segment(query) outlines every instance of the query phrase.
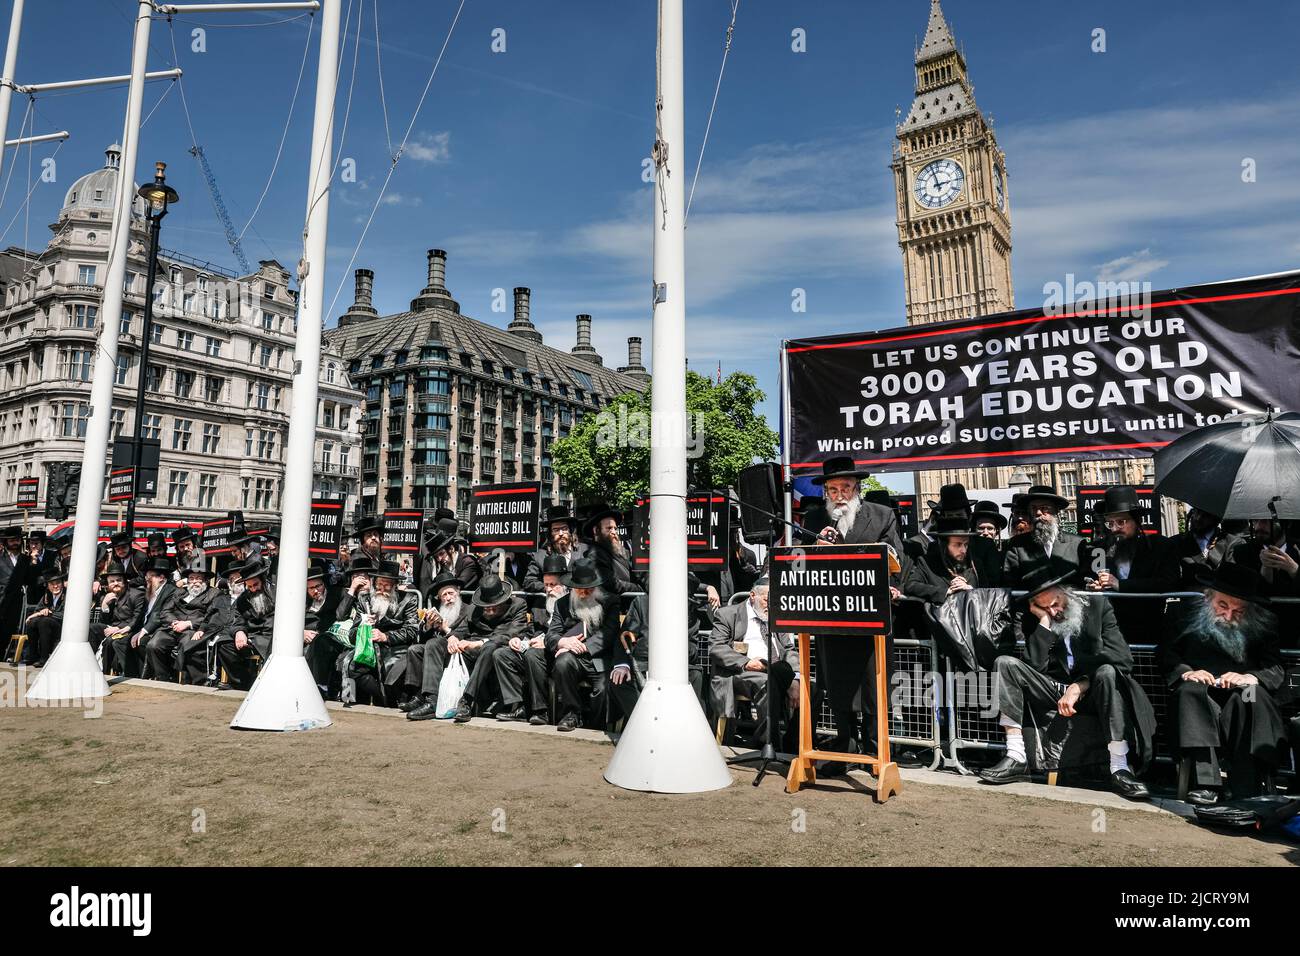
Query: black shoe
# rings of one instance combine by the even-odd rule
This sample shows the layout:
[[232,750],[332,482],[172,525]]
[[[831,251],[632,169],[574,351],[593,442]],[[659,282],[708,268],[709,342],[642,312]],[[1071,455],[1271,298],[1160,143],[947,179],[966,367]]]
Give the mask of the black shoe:
[[560,720],[557,725],[557,730],[561,732],[570,732],[578,728],[579,724],[579,715],[575,712],[571,712],[565,714]]
[[526,715],[526,711],[522,703],[515,706],[498,712],[494,715],[496,720],[504,722],[511,721],[521,721],[525,719]]
[[1110,783],[1112,790],[1121,796],[1131,800],[1146,800],[1151,797],[1147,786],[1133,775],[1130,770],[1122,769],[1111,774]]
[[535,726],[545,726],[548,722],[547,715],[543,712],[538,712],[531,714],[528,718],[528,724]]
[[978,776],[987,783],[999,785],[1022,781],[1028,781],[1030,777],[1027,763],[1016,759],[1010,756],[1006,756],[994,766],[978,772]]
[[1186,802],[1198,806],[1212,806],[1217,804],[1219,800],[1219,791],[1208,788],[1201,788],[1189,791],[1186,797]]
[[472,718],[473,714],[473,702],[471,698],[466,697],[462,697],[459,703],[455,714],[453,718],[454,722],[459,723],[469,722]]
[[416,721],[423,720],[435,719],[437,715],[437,699],[431,696],[422,702],[419,706],[407,713],[407,719]]
[[409,713],[420,707],[427,701],[424,695],[417,693],[398,705],[398,709],[404,713]]

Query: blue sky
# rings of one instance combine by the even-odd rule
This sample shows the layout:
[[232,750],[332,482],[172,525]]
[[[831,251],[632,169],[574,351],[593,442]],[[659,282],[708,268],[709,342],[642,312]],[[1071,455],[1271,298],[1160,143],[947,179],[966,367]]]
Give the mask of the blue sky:
[[[1008,160],[1017,305],[1041,302],[1043,285],[1066,277],[1150,279],[1155,288],[1293,268],[1300,262],[1300,59],[1293,56],[1300,4],[1252,1],[1167,3],[945,0],[944,11],[967,58],[979,107],[992,116]],[[493,289],[531,286],[534,319],[553,346],[571,347],[576,312],[594,314],[594,343],[612,366],[626,363],[626,336],[643,335],[649,359],[650,188],[639,175],[652,138],[654,0],[469,0],[356,264],[374,269],[380,311],[402,310],[424,283],[426,248],[448,249],[448,285],[468,315],[504,325],[510,316],[492,311]],[[914,45],[925,30],[929,0],[741,0],[734,41],[688,228],[688,315],[692,368],[752,369],[768,392],[773,426],[779,339],[901,325],[903,301],[889,164],[895,106],[906,110],[912,97]],[[271,173],[307,37],[306,20],[274,23],[284,15],[230,14],[192,17],[207,24],[206,53],[191,52],[193,22],[176,22],[176,42],[195,133],[212,163],[237,227],[242,229]],[[352,300],[349,261],[388,167],[388,139],[401,140],[458,0],[382,0],[378,5],[388,135],[379,96],[373,0],[343,0],[352,13],[340,80],[339,123],[353,83],[347,129],[335,136],[339,156],[355,160],[356,183],[339,183],[333,199],[327,293],[344,283],[329,322]],[[125,90],[113,89],[38,98],[35,130],[68,128],[74,136],[57,154],[58,183],[36,185],[26,218],[27,151],[8,159],[14,174],[0,211],[5,243],[42,245],[69,183],[101,162],[104,145],[120,137]],[[29,4],[17,79],[35,82],[127,72],[133,1],[62,0]],[[145,126],[136,179],[163,158],[182,200],[165,222],[164,245],[228,265],[233,263],[194,159],[178,90],[171,90]],[[314,43],[277,174],[243,244],[250,259],[274,257],[291,267],[299,255],[316,60]],[[720,60],[729,0],[687,0],[687,149],[693,169]],[[166,21],[156,21],[149,69],[171,66],[171,39]],[[16,96],[8,136],[16,136],[27,102]],[[145,93],[146,113],[168,87],[154,82]],[[807,53],[790,50],[794,28],[806,30]],[[806,290],[807,312],[790,311],[794,288]],[[1255,159],[1257,182],[1241,182],[1241,162]],[[355,78],[352,70],[357,9],[363,12]],[[1106,30],[1106,53],[1089,49],[1097,26]],[[491,52],[495,28],[505,29],[506,52]],[[33,151],[34,170],[55,147],[44,143]]]

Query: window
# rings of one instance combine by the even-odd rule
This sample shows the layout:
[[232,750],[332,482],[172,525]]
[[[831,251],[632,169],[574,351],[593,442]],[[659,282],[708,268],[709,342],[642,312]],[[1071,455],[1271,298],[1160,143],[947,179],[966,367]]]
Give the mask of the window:
[[274,488],[273,479],[267,478],[257,478],[255,493],[255,510],[271,510],[274,506]]
[[211,357],[220,357],[222,348],[222,341],[214,337],[207,337],[206,342],[206,354]]
[[182,306],[184,313],[193,313],[195,310],[195,294],[192,292],[187,292],[183,294]]
[[130,357],[119,354],[116,361],[115,385],[127,385],[129,370],[131,364]]
[[59,432],[62,437],[71,437],[84,438],[86,434],[87,421],[90,407],[87,403],[64,402],[55,405],[59,420]]
[[253,405],[259,410],[267,411],[269,407],[270,387],[267,383],[258,383],[253,387],[255,394],[255,398]]
[[273,350],[271,346],[263,344],[260,348],[259,357],[259,365],[264,368],[270,367]]
[[333,442],[322,442],[321,463],[323,470],[329,470],[332,463],[333,449]]
[[169,506],[177,507],[185,505],[186,489],[188,478],[188,472],[172,470],[170,474],[168,501]]
[[188,451],[190,442],[193,420],[178,419],[174,419],[173,444],[173,449],[176,450]]
[[95,329],[97,318],[97,307],[93,305],[77,304],[73,306],[72,327],[80,329]]
[[79,284],[88,285],[96,285],[97,266],[91,265],[79,265],[78,272],[78,280]]
[[335,383],[336,367],[335,363],[330,363],[327,365],[326,378],[326,382],[330,384]]
[[141,434],[143,438],[156,439],[160,438],[162,419],[161,415],[155,414],[144,414],[142,421],[142,425]]
[[181,398],[189,398],[192,391],[195,379],[195,372],[182,369],[177,369],[175,376],[175,394]]
[[224,385],[224,379],[219,376],[209,375],[205,377],[205,384],[204,397],[205,401],[212,403],[220,403]]
[[163,335],[164,327],[158,324],[151,324],[150,337],[151,344],[161,344]]
[[110,424],[111,438],[115,441],[119,439],[122,430],[124,426],[125,413],[125,409],[115,408],[111,410],[110,419]]
[[245,509],[249,508],[251,479],[244,476],[241,480],[241,507]]
[[405,379],[396,379],[391,382],[389,386],[389,396],[394,399],[404,397],[405,393]]
[[217,478],[217,474],[201,473],[199,477],[198,507],[210,509],[214,507]]
[[203,427],[203,440],[202,451],[206,454],[216,454],[219,450],[221,426],[218,424],[205,423]]
[[275,411],[282,411],[282,386],[276,385],[274,388],[274,396],[273,407]]
[[1071,471],[1061,471],[1059,474],[1060,486],[1062,496],[1071,499],[1075,498],[1077,487],[1077,474]]
[[348,463],[350,455],[350,449],[347,447],[341,447],[340,452],[340,468],[344,471],[346,471],[348,467]]
[[64,354],[66,377],[73,381],[90,381],[93,358],[93,349],[68,349]]
[[161,366],[150,364],[147,369],[146,390],[152,392],[160,392],[163,378],[163,370]]
[[275,459],[276,455],[276,431],[260,430],[257,451],[258,458],[265,461],[270,461]]
[[198,287],[200,292],[206,293],[208,289],[209,280],[207,276],[199,276],[198,281]]
[[495,375],[494,367],[494,363],[489,360],[482,360],[482,368],[484,375]]
[[136,279],[136,274],[127,270],[124,276],[123,285],[123,290],[125,294],[130,294],[133,292]]
[[1113,485],[1120,483],[1120,468],[1117,466],[1104,466],[1099,469],[1101,483]]
[[261,314],[261,324],[264,331],[275,331],[275,316],[269,312],[263,311]]
[[322,410],[322,426],[328,428],[334,428],[335,414],[335,407],[333,403],[323,403]]
[[346,405],[340,405],[338,408],[338,428],[341,430],[347,430],[349,426],[350,415],[351,407]]
[[189,331],[178,331],[177,343],[177,347],[182,350],[191,350],[193,345],[193,333]]
[[275,298],[276,286],[270,283],[264,283],[264,291],[263,293],[264,297],[273,299]]
[[253,453],[254,431],[253,429],[246,429],[245,454],[245,458],[251,458]]
[[126,336],[131,334],[131,327],[133,316],[131,312],[123,311],[120,316],[119,332],[119,336]]

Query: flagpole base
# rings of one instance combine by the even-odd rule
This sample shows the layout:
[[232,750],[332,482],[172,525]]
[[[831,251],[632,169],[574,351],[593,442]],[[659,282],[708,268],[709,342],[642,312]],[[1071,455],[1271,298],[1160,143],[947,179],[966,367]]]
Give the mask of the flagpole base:
[[687,681],[669,682],[648,680],[624,729],[604,776],[605,780],[624,789],[663,793],[697,793],[727,788],[733,780],[691,685]]
[[111,694],[111,690],[93,651],[87,641],[60,641],[26,695],[27,700],[65,701],[70,703],[107,697]]
[[268,659],[230,724],[232,729],[287,731],[316,729],[330,726],[331,721],[321,695],[304,657],[300,654],[278,655],[273,653]]

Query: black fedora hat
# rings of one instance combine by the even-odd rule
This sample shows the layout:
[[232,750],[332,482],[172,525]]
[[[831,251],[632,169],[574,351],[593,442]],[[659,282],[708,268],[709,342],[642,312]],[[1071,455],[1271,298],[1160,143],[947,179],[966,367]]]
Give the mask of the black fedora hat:
[[383,534],[384,528],[382,516],[376,514],[364,515],[354,528],[354,534],[358,536],[368,532],[374,531]]
[[445,507],[439,507],[434,510],[433,515],[435,522],[445,519],[455,519],[456,517],[455,513],[452,509]]
[[259,557],[254,557],[239,567],[234,569],[240,574],[241,580],[246,581],[256,577],[263,577],[269,573],[270,567],[268,563]]
[[193,574],[202,574],[206,578],[210,580],[212,575],[203,559],[196,557],[188,563],[185,567],[181,569],[182,574],[186,576]]
[[346,574],[351,575],[360,573],[373,574],[376,569],[376,565],[368,555],[362,554],[351,561]]
[[542,527],[549,531],[551,524],[558,522],[566,522],[576,530],[579,525],[577,518],[573,516],[568,506],[564,505],[551,505],[546,511],[542,523]]
[[1094,516],[1102,520],[1106,514],[1129,513],[1139,520],[1150,511],[1140,504],[1135,488],[1130,485],[1117,485],[1106,489],[1102,499],[1094,505],[1093,512]]
[[503,579],[493,572],[489,572],[482,577],[478,588],[475,592],[472,599],[473,604],[479,607],[492,607],[503,603],[511,598],[513,591],[509,582]]
[[961,511],[967,513],[971,511],[972,506],[963,483],[952,483],[941,486],[939,494],[939,500],[933,507],[942,512],[948,512]]
[[542,567],[542,574],[555,574],[563,576],[568,572],[568,566],[563,556],[558,554],[548,553],[544,559]]
[[943,515],[938,518],[935,528],[930,532],[933,537],[972,537],[975,533],[967,520],[959,515]]
[[164,532],[158,531],[149,533],[146,540],[147,545],[151,547],[157,545],[166,548],[167,542],[167,537]]
[[106,578],[110,576],[116,576],[125,578],[127,575],[124,566],[119,562],[115,560],[110,560],[102,574],[102,577]]
[[308,568],[307,580],[327,580],[329,576],[329,570],[325,562],[318,560],[312,560]]
[[67,579],[67,573],[57,570],[53,570],[40,577],[40,582],[42,586],[57,582],[65,582]]
[[601,587],[606,583],[594,561],[583,559],[575,560],[561,580],[566,587],[587,589]]
[[613,517],[617,522],[622,523],[622,514],[619,510],[612,508],[607,503],[600,503],[593,506],[592,510],[583,523],[582,528],[584,534],[590,535],[598,524],[606,517]]
[[999,531],[1005,529],[1009,523],[1007,518],[1001,512],[996,502],[984,500],[977,502],[972,513],[972,526],[978,525],[981,520],[987,520],[993,523]]
[[1024,503],[1026,510],[1034,499],[1045,499],[1054,502],[1060,510],[1070,507],[1070,500],[1057,493],[1052,487],[1044,485],[1036,485],[1031,487],[1024,493]]
[[1201,586],[1234,597],[1261,605],[1271,604],[1270,598],[1261,591],[1263,580],[1260,574],[1249,567],[1233,562],[1221,562],[1212,575],[1202,571],[1196,575],[1195,580]]
[[133,537],[131,533],[126,531],[118,531],[110,537],[110,546],[114,548],[123,545],[131,546],[133,543]]
[[172,539],[174,544],[179,544],[185,541],[198,538],[198,533],[196,529],[183,525],[173,531]]
[[150,560],[144,569],[144,573],[157,573],[169,576],[174,572],[174,565],[171,559],[164,557],[158,557]]
[[1054,555],[1031,566],[1022,579],[1021,585],[1028,592],[1025,596],[1026,601],[1050,588],[1063,585],[1068,586],[1068,582],[1076,575],[1077,569],[1074,565],[1058,556]]
[[5,539],[22,538],[22,531],[20,526],[9,526],[0,531],[0,539]]
[[880,505],[893,509],[894,505],[892,498],[888,490],[882,489],[876,489],[866,492],[863,500]]
[[450,546],[454,543],[454,539],[450,536],[440,532],[435,532],[425,538],[424,544],[427,552],[432,555]]
[[436,600],[441,590],[446,587],[450,586],[456,588],[458,592],[462,589],[462,583],[456,575],[448,571],[444,571],[435,577],[429,586],[428,593],[430,597]]
[[858,469],[854,460],[849,456],[836,456],[826,460],[822,464],[823,473],[810,479],[813,484],[821,485],[829,480],[837,478],[851,478],[857,480],[868,477],[868,473]]
[[400,577],[400,569],[397,563],[385,560],[380,562],[373,575],[376,579],[385,578],[397,581]]

